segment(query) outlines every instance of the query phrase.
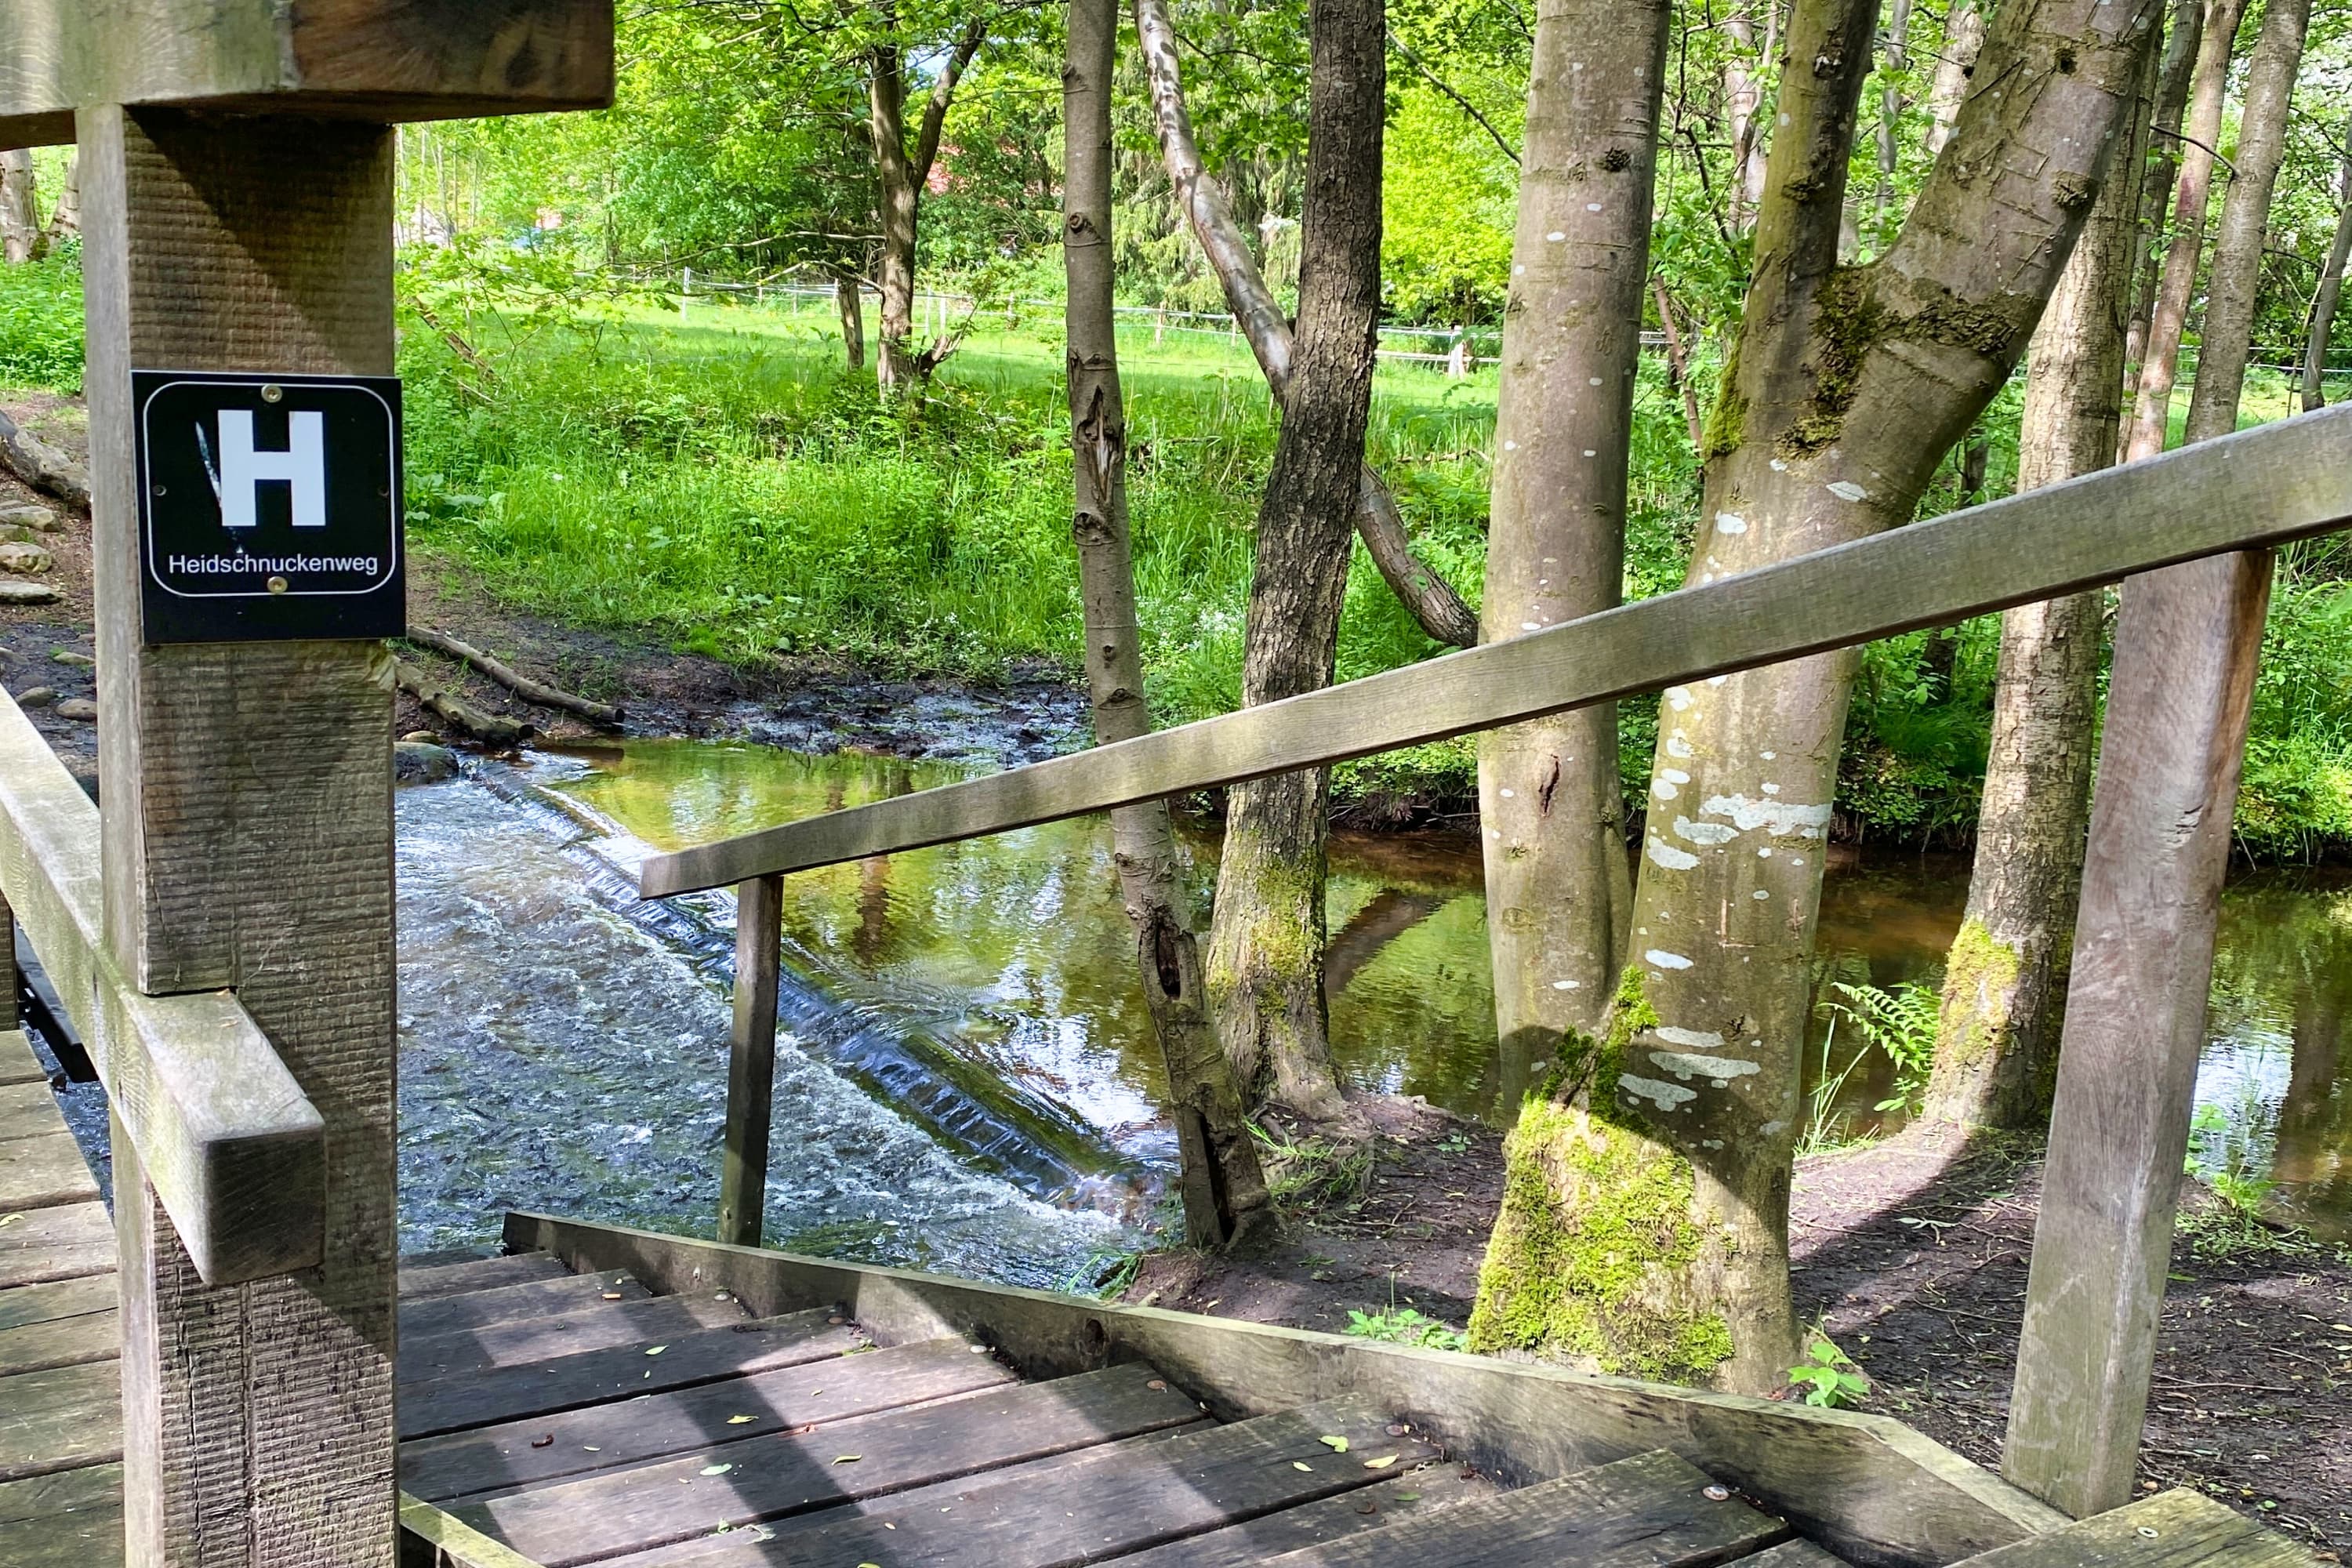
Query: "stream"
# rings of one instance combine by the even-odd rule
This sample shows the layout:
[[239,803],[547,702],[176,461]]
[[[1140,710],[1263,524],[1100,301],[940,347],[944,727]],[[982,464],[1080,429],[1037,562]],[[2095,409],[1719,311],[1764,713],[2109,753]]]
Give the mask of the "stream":
[[[958,766],[845,752],[814,756],[748,744],[636,741],[610,748],[476,763],[464,777],[400,791],[402,1247],[409,1251],[487,1243],[507,1206],[709,1235],[716,1211],[732,965],[732,899],[721,892],[651,904],[634,897],[634,868],[642,856],[954,780]],[[1046,1287],[1089,1276],[1155,1223],[1174,1151],[1103,821],[1085,819],[800,874],[784,881],[785,963],[767,1220],[771,1245]],[[2210,1168],[2275,1184],[2273,1205],[2326,1234],[2352,1237],[2339,1066],[2352,991],[2352,877],[2263,873],[2235,881],[2225,900],[2210,1032],[2200,1075],[2197,1157]],[[1338,835],[1331,849],[1329,987],[1334,1057],[1349,1082],[1493,1121],[1517,1098],[1516,1079],[1496,1058],[1476,842],[1469,834]],[[1833,858],[1814,972],[1823,1002],[1838,984],[1935,984],[1966,892],[1964,858]],[[1893,1065],[1818,1008],[1808,1076],[1837,1080],[1817,1116],[1824,1141],[1887,1130]],[[1213,837],[1185,834],[1202,908],[1215,861]]]

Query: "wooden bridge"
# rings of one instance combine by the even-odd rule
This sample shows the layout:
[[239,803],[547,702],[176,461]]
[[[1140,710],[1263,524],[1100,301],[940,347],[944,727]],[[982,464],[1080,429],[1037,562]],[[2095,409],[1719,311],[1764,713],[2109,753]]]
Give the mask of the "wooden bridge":
[[[2133,1475],[2271,546],[2352,522],[2352,411],[2324,413],[1307,697],[648,862],[648,893],[738,887],[740,979],[719,1243],[509,1214],[506,1257],[397,1260],[389,658],[283,575],[191,641],[152,556],[167,495],[132,396],[141,372],[244,387],[267,405],[316,384],[381,391],[393,367],[390,121],[597,105],[612,89],[608,0],[0,0],[0,147],[74,139],[81,150],[100,659],[102,817],[12,705],[0,701],[0,887],[108,1091],[115,1163],[110,1219],[18,1033],[0,1031],[0,1565],[527,1566],[530,1563],[1333,1563],[1853,1564],[2290,1563],[2297,1551],[2191,1492],[2124,1503]],[[761,1250],[782,876],[812,866],[971,837],[1483,729],[2126,579],[2074,976],[2100,1004],[2071,1010],[2004,1480],[1886,1419],[1085,1300]]]

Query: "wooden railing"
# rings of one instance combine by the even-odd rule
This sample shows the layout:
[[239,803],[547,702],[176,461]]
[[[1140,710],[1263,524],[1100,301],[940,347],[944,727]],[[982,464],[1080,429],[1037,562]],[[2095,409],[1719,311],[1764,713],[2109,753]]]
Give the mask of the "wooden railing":
[[660,898],[1003,831],[1455,736],[2030,603],[2199,557],[2270,546],[2352,523],[2352,407],[2338,407],[1974,508],[1841,546],[1327,689],[1018,768],[646,858],[639,871],[642,892]]
[[99,810],[13,701],[0,694],[0,931],[9,911],[20,922],[100,1075],[113,1110],[204,1280],[217,1286],[285,1274],[320,1262],[325,1228],[325,1124],[268,1041],[230,992],[148,996],[131,984],[106,950],[103,935]]

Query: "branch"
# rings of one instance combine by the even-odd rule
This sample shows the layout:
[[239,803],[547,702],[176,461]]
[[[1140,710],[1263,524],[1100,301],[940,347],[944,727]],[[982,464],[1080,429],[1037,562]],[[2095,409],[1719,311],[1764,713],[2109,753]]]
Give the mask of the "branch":
[[423,625],[411,625],[407,634],[408,640],[463,662],[527,700],[538,705],[574,714],[605,728],[618,727],[624,716],[620,708],[585,699],[546,685],[524,676],[495,658],[450,635]]
[[2234,179],[2238,173],[2233,163],[2214,147],[2198,139],[2173,129],[2159,125],[2151,125],[2150,129],[2156,133],[2195,147],[2206,152]]
[[946,118],[958,81],[985,40],[987,25],[984,18],[971,22],[934,83],[919,132],[911,169],[912,180],[919,188],[927,183],[937,154]]
[[1412,64],[1430,83],[1459,107],[1486,132],[1505,156],[1516,166],[1520,163],[1519,155],[1486,116],[1461,93],[1439,77],[1425,61],[1391,29],[1388,34],[1389,44]]

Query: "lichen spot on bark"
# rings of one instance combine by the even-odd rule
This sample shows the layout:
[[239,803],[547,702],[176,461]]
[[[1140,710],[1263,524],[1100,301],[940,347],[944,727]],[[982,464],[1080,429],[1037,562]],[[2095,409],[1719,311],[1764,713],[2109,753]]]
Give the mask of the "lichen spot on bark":
[[1531,1091],[1506,1143],[1506,1189],[1469,1324],[1469,1348],[1482,1352],[1515,1350],[1608,1373],[1690,1384],[1704,1382],[1735,1348],[1722,1315],[1684,1305],[1682,1279],[1706,1244],[1707,1233],[1693,1217],[1694,1179],[1690,1162],[1652,1134],[1639,1111],[1625,1109],[1617,1089],[1635,1036],[1659,1026],[1637,968],[1625,973],[1601,1037],[1570,1033],[1544,1082]]

